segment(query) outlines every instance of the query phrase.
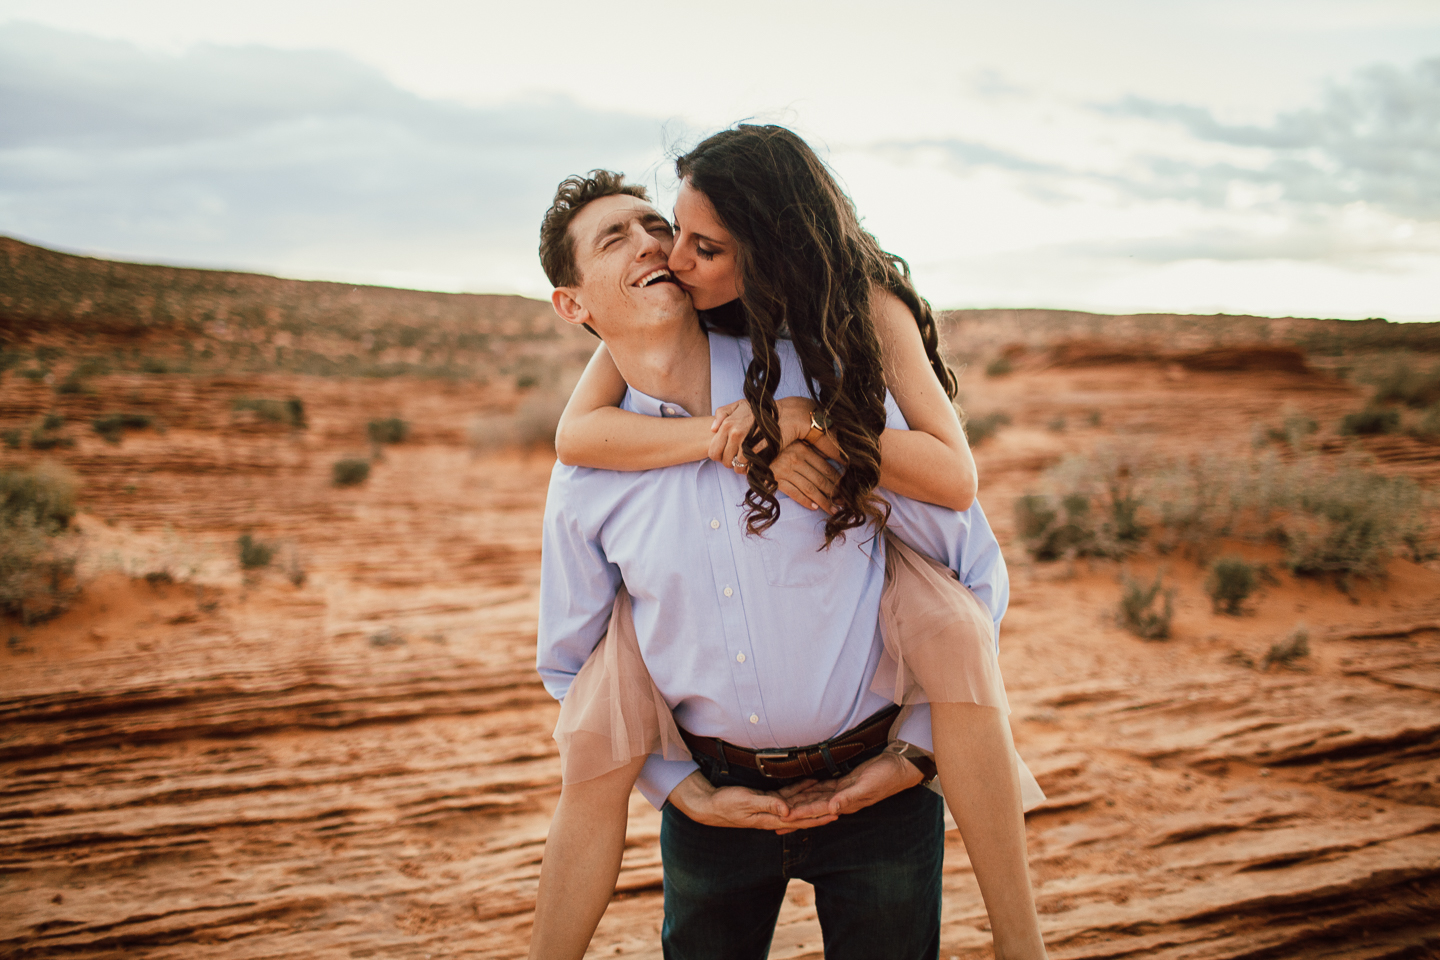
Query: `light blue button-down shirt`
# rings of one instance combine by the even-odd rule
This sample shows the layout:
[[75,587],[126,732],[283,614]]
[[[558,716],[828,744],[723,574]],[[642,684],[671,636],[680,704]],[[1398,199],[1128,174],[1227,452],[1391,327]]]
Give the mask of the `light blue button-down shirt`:
[[[780,494],[780,520],[759,537],[744,533],[745,478],[709,460],[642,472],[616,472],[555,464],[544,519],[537,667],[549,692],[559,700],[604,633],[613,599],[622,581],[631,593],[634,622],[643,658],[680,725],[691,732],[758,749],[810,744],[834,737],[890,703],[868,688],[884,652],[876,621],[884,571],[883,541],[854,530],[824,550],[824,512],[808,510]],[[914,547],[950,565],[992,612],[997,626],[1008,602],[1008,579],[997,543],[978,503],[963,514],[886,493],[892,505],[890,529]],[[711,409],[739,399],[751,354],[748,341],[710,334]],[[657,808],[696,765],[652,756],[643,768],[638,787]],[[775,397],[809,396],[791,344],[779,342],[783,376]],[[654,416],[686,416],[684,409],[629,390],[621,408]],[[908,720],[899,738],[930,749],[929,711],[921,706]],[[897,407],[887,400],[888,426],[906,427]]]

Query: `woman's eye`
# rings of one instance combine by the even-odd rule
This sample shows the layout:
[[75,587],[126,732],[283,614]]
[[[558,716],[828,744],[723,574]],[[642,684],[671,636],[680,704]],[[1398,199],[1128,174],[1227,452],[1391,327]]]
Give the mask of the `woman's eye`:
[[697,245],[696,252],[701,258],[708,261],[714,259],[719,252],[718,250],[708,250]]

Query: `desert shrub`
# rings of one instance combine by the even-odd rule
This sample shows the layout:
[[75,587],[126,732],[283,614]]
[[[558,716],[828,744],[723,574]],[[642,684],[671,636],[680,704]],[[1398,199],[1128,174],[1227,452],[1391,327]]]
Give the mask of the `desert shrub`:
[[368,478],[371,467],[369,460],[361,458],[344,458],[332,464],[332,478],[335,485],[340,486],[349,486],[361,484]]
[[1305,439],[1318,431],[1319,425],[1315,419],[1302,411],[1292,410],[1287,412],[1280,426],[1271,425],[1264,427],[1263,438],[1267,441],[1298,449]]
[[94,392],[82,377],[73,372],[55,387],[56,393],[64,395],[81,395]]
[[1400,416],[1397,410],[1376,406],[1368,406],[1361,410],[1345,415],[1340,423],[1339,432],[1343,435],[1376,435],[1392,433],[1398,431],[1400,423]]
[[1261,663],[1261,669],[1267,669],[1273,665],[1283,667],[1292,665],[1295,661],[1306,658],[1310,655],[1308,632],[1303,626],[1297,628],[1284,640],[1272,644]]
[[140,367],[141,372],[148,374],[164,375],[171,372],[171,365],[162,358],[148,357],[141,358]]
[[74,446],[74,439],[60,432],[64,424],[64,418],[58,414],[52,413],[43,417],[32,426],[29,437],[29,443],[32,449],[41,451]]
[[998,377],[1010,374],[1013,370],[1013,363],[1008,357],[1002,356],[991,361],[986,365],[985,372],[988,377]]
[[1219,559],[1212,565],[1205,586],[1206,592],[1211,598],[1214,611],[1235,616],[1240,614],[1244,602],[1258,586],[1259,576],[1257,566],[1235,556],[1227,556]]
[[1440,401],[1440,364],[1427,371],[1418,370],[1403,362],[1399,362],[1371,379],[1377,389],[1373,398],[1376,403],[1401,402],[1413,407],[1421,407]]
[[24,435],[22,430],[17,428],[10,428],[0,432],[0,441],[3,441],[6,447],[13,450],[21,447]]
[[1046,493],[1029,493],[1016,502],[1017,529],[1026,548],[1036,560],[1052,560],[1064,555],[1124,557],[1149,540],[1160,553],[1178,549],[1203,558],[1220,539],[1235,537],[1284,544],[1287,567],[1294,573],[1374,576],[1403,547],[1418,561],[1429,556],[1422,490],[1409,478],[1387,478],[1352,462],[1330,467],[1313,455],[1288,463],[1271,454],[1241,458],[1213,456],[1177,461],[1144,462],[1104,447],[1087,456],[1069,458],[1045,474]]
[[1289,499],[1295,514],[1286,523],[1283,532],[1287,550],[1286,565],[1297,574],[1337,573],[1370,576],[1380,574],[1400,543],[1420,543],[1424,532],[1423,497],[1415,481],[1405,477],[1389,478],[1349,466],[1332,472],[1304,471],[1295,478]]
[[241,567],[246,570],[262,568],[270,564],[275,552],[274,545],[257,539],[247,532],[237,539],[238,556]]
[[409,432],[409,425],[407,421],[397,418],[371,420],[366,428],[370,440],[375,443],[388,444],[397,444],[405,441]]
[[1098,427],[1102,425],[1103,419],[1102,411],[1094,410],[1089,413],[1086,418],[1087,425],[1091,427]]
[[1067,419],[1063,416],[1057,416],[1047,422],[1047,428],[1053,432],[1065,432],[1068,426]]
[[1410,431],[1412,435],[1425,439],[1440,438],[1440,403],[1435,403],[1426,409],[1415,423],[1411,426]]
[[1130,554],[1150,529],[1140,518],[1144,501],[1138,491],[1133,463],[1109,449],[1089,457],[1070,457],[1051,471],[1047,478],[1053,492],[1046,494],[1028,494],[1016,503],[1017,525],[1027,549],[1036,560],[1052,560],[1064,555],[1121,557]]
[[1008,425],[1012,422],[1010,415],[1004,412],[996,412],[976,417],[967,417],[963,425],[969,442],[973,446],[978,446],[997,433],[1000,427]]
[[1169,638],[1175,589],[1163,587],[1163,575],[1157,573],[1155,580],[1149,586],[1126,575],[1122,579],[1122,594],[1119,607],[1118,618],[1120,625],[1133,634],[1147,640],[1160,640]]
[[58,465],[42,464],[27,471],[0,471],[0,609],[30,624],[61,613],[79,590],[73,583],[79,549],[67,531],[75,512],[75,495],[78,484],[73,474]]
[[524,374],[517,376],[515,381],[517,389],[526,390],[536,387],[539,383],[539,378],[532,374]]
[[232,402],[232,411],[252,411],[261,419],[271,422],[283,423],[296,428],[303,428],[307,425],[303,401],[296,397],[291,397],[284,400],[265,398],[237,397]]
[[120,444],[124,430],[139,430],[148,428],[154,420],[148,415],[137,413],[113,413],[99,417],[92,421],[92,430],[110,443]]
[[42,381],[49,373],[48,369],[33,367],[18,371],[19,375],[34,382]]

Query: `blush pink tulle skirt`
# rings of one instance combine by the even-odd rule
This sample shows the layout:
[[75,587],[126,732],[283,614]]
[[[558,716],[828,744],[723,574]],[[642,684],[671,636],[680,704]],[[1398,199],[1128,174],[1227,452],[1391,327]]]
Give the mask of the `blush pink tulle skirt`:
[[[971,703],[1010,712],[998,663],[993,622],[989,611],[949,568],[910,548],[895,536],[886,535],[886,569],[880,605],[880,625],[885,651],[870,688],[905,708],[895,722],[897,727],[916,704],[938,702]],[[654,753],[673,760],[691,758],[669,708],[644,665],[633,623],[629,593],[621,586],[606,633],[575,678],[563,702],[554,735],[560,749],[563,783],[581,782],[613,771],[640,757]],[[1045,796],[1021,758],[1015,753],[1023,809],[1028,810],[1042,802]]]

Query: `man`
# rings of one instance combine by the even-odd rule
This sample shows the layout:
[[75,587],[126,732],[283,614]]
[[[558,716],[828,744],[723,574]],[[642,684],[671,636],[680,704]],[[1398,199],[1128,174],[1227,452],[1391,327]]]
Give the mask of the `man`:
[[[538,665],[548,689],[559,699],[602,635],[621,582],[631,593],[636,631],[646,664],[686,735],[695,760],[647,759],[639,776],[640,789],[662,812],[666,920],[661,936],[667,957],[764,957],[789,877],[812,882],[828,957],[934,957],[938,950],[943,807],[914,763],[884,750],[895,707],[869,688],[884,655],[876,624],[884,566],[880,540],[855,533],[822,551],[824,517],[782,498],[781,519],[760,538],[745,534],[741,507],[747,481],[710,460],[637,474],[556,466],[545,516]],[[542,230],[542,258],[556,290],[552,300],[560,317],[598,333],[630,387],[622,407],[654,416],[700,416],[741,397],[749,344],[704,332],[687,297],[665,272],[672,240],[669,223],[617,175],[598,172],[563,183]],[[897,502],[892,521],[918,545],[949,556],[958,532],[926,521],[936,513]],[[812,774],[836,785],[821,801],[789,804],[786,791]],[[928,711],[919,707],[895,732],[901,741],[929,748]],[[793,353],[781,350],[785,367],[776,397],[809,395]],[[1004,610],[1003,568],[996,549],[992,606]],[[832,796],[844,815],[828,812]]]

